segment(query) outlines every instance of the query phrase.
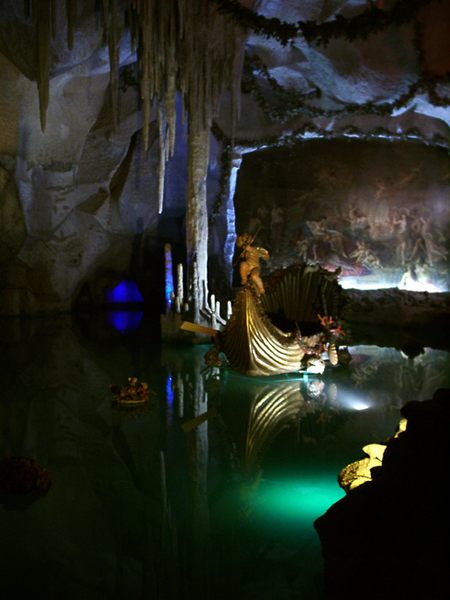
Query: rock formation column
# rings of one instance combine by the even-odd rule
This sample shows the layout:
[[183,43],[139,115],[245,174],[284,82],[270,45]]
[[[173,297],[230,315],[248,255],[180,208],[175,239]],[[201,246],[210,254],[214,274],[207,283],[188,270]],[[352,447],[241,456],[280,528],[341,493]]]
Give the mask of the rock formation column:
[[[188,193],[186,208],[186,241],[188,272],[188,286],[192,291],[192,302],[194,314],[194,319],[197,323],[200,318],[199,312],[204,303],[208,288],[207,264],[208,256],[208,228],[206,182],[209,158],[209,124],[202,122],[202,116],[195,113],[190,114],[189,129],[189,170]],[[192,281],[194,270],[193,265],[195,261],[197,265],[196,274],[197,282]]]

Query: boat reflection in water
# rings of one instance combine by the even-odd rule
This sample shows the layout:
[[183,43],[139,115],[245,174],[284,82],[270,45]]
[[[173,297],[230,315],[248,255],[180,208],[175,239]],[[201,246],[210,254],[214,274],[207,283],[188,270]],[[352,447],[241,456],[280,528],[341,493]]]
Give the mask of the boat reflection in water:
[[[248,377],[227,366],[209,367],[204,362],[205,346],[159,346],[144,316],[139,329],[127,334],[99,319],[92,319],[12,320],[2,323],[0,422],[0,456],[30,457],[49,471],[52,483],[47,492],[28,504],[0,501],[1,552],[3,571],[0,586],[2,597],[27,597],[35,593],[35,578],[23,578],[24,563],[39,573],[40,587],[50,597],[74,597],[119,598],[248,598],[301,597],[320,600],[321,548],[312,522],[344,494],[336,479],[341,469],[360,456],[364,445],[391,437],[399,420],[399,407],[412,399],[428,399],[437,387],[449,387],[450,353],[428,349],[410,359],[395,349],[366,346],[351,347],[352,361],[324,371],[322,375],[303,373]],[[147,382],[152,393],[144,411],[115,406],[108,384],[124,385],[130,375]]]
[[384,440],[392,435],[399,420],[399,408],[412,398],[428,399],[437,387],[448,385],[450,368],[448,352],[427,349],[411,360],[397,350],[370,346],[349,347],[352,359],[347,367],[338,367],[321,375],[299,374],[274,377],[246,377],[227,367],[205,366],[201,348],[162,354],[172,384],[173,414],[177,416],[186,437],[189,461],[189,490],[190,524],[185,534],[187,564],[183,570],[190,580],[186,585],[194,591],[225,592],[231,597],[253,593],[261,585],[269,585],[268,578],[288,568],[298,569],[298,577],[290,585],[309,598],[321,598],[315,584],[322,568],[319,543],[312,522],[344,494],[337,481],[339,471],[361,453],[367,443]]

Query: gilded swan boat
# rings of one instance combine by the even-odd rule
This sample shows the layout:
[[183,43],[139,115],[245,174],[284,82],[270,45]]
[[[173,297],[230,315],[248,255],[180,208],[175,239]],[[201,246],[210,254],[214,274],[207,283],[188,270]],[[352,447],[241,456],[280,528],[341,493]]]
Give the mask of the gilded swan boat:
[[[335,316],[339,312],[340,288],[337,280],[338,272],[327,271],[319,266],[301,263],[287,268],[277,270],[264,280],[265,293],[260,295],[256,287],[250,282],[238,291],[234,299],[232,316],[218,336],[218,349],[225,354],[231,367],[241,373],[252,376],[264,376],[303,371],[322,372],[324,368],[323,355],[327,353],[331,364],[337,364],[338,359],[335,342],[337,330]],[[310,335],[302,335],[302,328],[317,330]]]

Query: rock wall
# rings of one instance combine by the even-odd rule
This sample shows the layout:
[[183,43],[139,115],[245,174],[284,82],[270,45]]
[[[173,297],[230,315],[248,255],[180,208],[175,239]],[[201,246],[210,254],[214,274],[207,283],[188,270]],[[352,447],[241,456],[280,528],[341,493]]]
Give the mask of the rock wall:
[[[110,61],[98,5],[88,2],[71,3],[76,13],[69,27],[65,7],[57,6],[46,56],[38,53],[39,29],[26,4],[5,0],[0,9],[0,314],[17,315],[71,310],[80,301],[103,304],[106,289],[124,278],[135,278],[146,301],[163,305],[163,246],[172,242],[175,263],[189,259],[198,251],[203,273],[208,263],[209,288],[222,300],[229,299],[235,236],[235,205],[238,211],[237,229],[255,228],[262,221],[259,237],[273,253],[273,268],[286,264],[293,256],[341,267],[345,276],[378,286],[381,277],[398,284],[410,263],[425,270],[421,279],[437,287],[448,286],[448,129],[447,84],[429,82],[429,76],[441,77],[449,70],[444,31],[450,17],[444,3],[433,2],[418,20],[352,41],[342,36],[325,46],[298,36],[287,47],[248,30],[245,61],[239,53],[245,73],[239,120],[233,120],[239,77],[234,78],[214,115],[215,136],[210,136],[209,168],[206,184],[207,215],[202,191],[202,225],[186,214],[188,178],[188,126],[179,101],[175,150],[166,167],[164,211],[158,215],[158,174],[161,151],[155,106],[150,112],[150,129],[143,132],[142,95],[138,88],[137,56],[124,20],[117,21],[117,93],[111,94]],[[348,18],[366,8],[363,2],[306,3],[258,2],[260,14],[292,21],[333,19],[340,10]],[[417,139],[437,147],[413,147],[412,143],[355,145],[355,137]],[[291,145],[286,150],[248,153],[271,142],[284,144],[303,139],[298,162]],[[224,148],[230,154],[231,179],[222,181]],[[326,138],[349,136],[349,145],[335,141],[307,142],[310,137]],[[239,49],[244,35],[239,27],[235,40]],[[238,187],[234,204],[234,181],[238,172]],[[43,72],[48,66],[48,95]],[[219,67],[205,79],[210,85]],[[112,122],[117,104],[118,126]],[[240,169],[241,151],[247,152]],[[393,106],[405,93],[407,99]],[[121,11],[128,2],[118,2]]]
[[[139,96],[132,67],[125,65],[121,71],[118,128],[113,127],[107,69],[93,70],[69,63],[63,72],[50,80],[50,101],[45,132],[41,131],[36,86],[0,53],[0,87],[8,92],[0,96],[2,136],[0,145],[0,314],[12,315],[44,313],[69,310],[76,306],[82,293],[82,301],[97,305],[105,302],[105,289],[128,277],[136,280],[146,301],[160,307],[163,294],[163,246],[168,240],[173,244],[175,260],[184,261],[185,219],[185,203],[187,179],[187,128],[179,113],[176,150],[166,167],[165,211],[159,216],[157,195],[159,156],[158,130],[155,120],[151,122],[148,153],[144,150]],[[212,178],[219,178],[220,168],[212,172]]]

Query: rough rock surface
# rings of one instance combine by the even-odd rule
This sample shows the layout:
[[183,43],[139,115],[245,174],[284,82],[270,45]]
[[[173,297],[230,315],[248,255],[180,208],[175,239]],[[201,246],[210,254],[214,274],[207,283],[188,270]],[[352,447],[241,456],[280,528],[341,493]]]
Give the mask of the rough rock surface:
[[[123,27],[118,33],[119,94],[119,127],[113,128],[109,76],[109,58],[93,3],[77,2],[73,47],[69,49],[65,10],[59,6],[49,56],[49,101],[44,134],[41,129],[37,88],[36,35],[32,17],[25,14],[23,4],[7,0],[0,7],[0,202],[0,314],[27,314],[71,309],[86,286],[97,303],[104,301],[100,282],[112,284],[136,272],[136,247],[145,239],[145,249],[137,260],[147,265],[139,273],[146,298],[161,284],[151,275],[161,269],[164,242],[171,241],[182,260],[185,240],[187,124],[178,124],[175,154],[167,165],[165,209],[160,217],[157,212],[159,144],[156,122],[151,123],[149,153],[144,152],[139,92],[136,85],[136,55],[130,48],[128,32]],[[287,143],[292,133],[303,127],[301,138],[332,136],[363,137],[378,131],[380,137],[410,134],[426,143],[448,145],[449,108],[431,103],[428,93],[418,92],[410,102],[391,114],[309,114],[308,109],[341,110],[352,104],[393,102],[415,82],[422,72],[412,22],[350,43],[340,38],[325,45],[309,44],[300,36],[286,46],[249,31],[246,47],[247,58],[260,60],[267,68],[266,74],[252,70],[266,106],[265,110],[248,90],[242,94],[240,117],[235,127],[236,149],[233,165],[239,164],[240,154],[262,147],[269,137],[280,144]],[[212,138],[207,186],[210,277],[226,293],[234,241],[234,182],[221,188],[221,140]],[[435,1],[420,12],[422,64],[431,75],[443,75],[449,68],[445,32],[450,19],[447,3]],[[353,16],[368,8],[365,1],[286,2],[263,0],[255,9],[263,15],[291,22],[312,19],[321,22],[334,19],[336,15]],[[216,122],[227,138],[233,134],[228,96],[224,97]],[[308,99],[305,110],[291,114],[286,111],[286,99],[320,90],[320,97]],[[448,84],[439,86],[439,95],[448,97]],[[386,0],[387,11],[395,4]],[[273,109],[283,113],[274,118]]]
[[399,327],[426,328],[440,328],[447,329],[450,325],[450,293],[435,293],[407,291],[396,288],[375,290],[344,290],[343,311],[343,318],[352,323],[363,323],[373,325],[383,325]]
[[447,565],[449,516],[448,508],[450,497],[446,477],[448,469],[448,422],[450,414],[450,388],[437,389],[431,400],[408,402],[400,411],[408,422],[405,432],[388,440],[381,467],[372,468],[372,481],[361,485],[350,492],[314,522],[322,544],[326,582],[326,597],[332,600],[341,598],[368,599],[415,598],[440,600],[448,597],[449,582]]

